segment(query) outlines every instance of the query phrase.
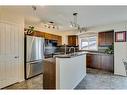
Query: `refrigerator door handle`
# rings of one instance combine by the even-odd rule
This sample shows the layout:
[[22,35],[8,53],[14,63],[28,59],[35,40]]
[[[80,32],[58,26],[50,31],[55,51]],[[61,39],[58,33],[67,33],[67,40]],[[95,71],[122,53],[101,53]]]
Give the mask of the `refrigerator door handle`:
[[39,62],[43,60],[39,60],[30,62],[28,63],[32,64],[37,64],[35,63]]
[[45,43],[43,41],[43,55],[45,55]]
[[31,65],[30,64],[32,63],[28,63],[27,66],[27,73],[26,71],[27,75],[26,74],[27,78],[29,78],[31,71]]

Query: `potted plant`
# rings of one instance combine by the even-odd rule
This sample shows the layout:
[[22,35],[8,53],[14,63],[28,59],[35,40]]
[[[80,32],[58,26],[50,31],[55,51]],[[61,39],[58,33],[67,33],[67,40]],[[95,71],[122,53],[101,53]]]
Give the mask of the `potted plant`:
[[29,28],[27,30],[26,28],[27,34],[30,34],[34,32],[34,26],[29,26]]
[[114,44],[112,44],[112,45],[108,47],[109,48],[105,50],[105,53],[110,54],[114,54]]

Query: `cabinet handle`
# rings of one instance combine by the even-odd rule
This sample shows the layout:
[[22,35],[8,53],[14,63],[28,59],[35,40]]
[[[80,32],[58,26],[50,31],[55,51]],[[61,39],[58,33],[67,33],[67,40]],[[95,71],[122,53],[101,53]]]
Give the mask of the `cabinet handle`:
[[13,57],[16,59],[20,57],[18,56]]

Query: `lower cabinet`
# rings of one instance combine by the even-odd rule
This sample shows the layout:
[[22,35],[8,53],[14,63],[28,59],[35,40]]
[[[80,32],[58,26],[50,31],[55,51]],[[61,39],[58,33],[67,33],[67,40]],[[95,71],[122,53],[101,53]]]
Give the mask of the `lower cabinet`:
[[114,60],[113,55],[102,55],[101,58],[101,69],[112,72],[114,71],[114,63],[113,58]]
[[114,70],[114,63],[113,58],[114,60],[113,55],[101,54],[87,54],[87,60],[86,58],[87,62],[87,67],[90,68],[99,69],[108,71],[113,72]]
[[45,61],[44,60],[43,67],[43,89],[56,89],[56,64],[51,62]]

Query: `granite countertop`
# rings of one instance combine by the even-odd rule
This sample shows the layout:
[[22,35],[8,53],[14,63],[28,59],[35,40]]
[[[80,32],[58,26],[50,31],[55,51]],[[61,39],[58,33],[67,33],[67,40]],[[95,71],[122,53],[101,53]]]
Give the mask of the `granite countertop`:
[[110,56],[111,55],[115,55],[113,54],[108,54],[104,52],[96,51],[83,50],[79,52],[86,52],[88,54],[97,54],[102,55],[106,55]]
[[45,63],[55,63],[56,62],[55,58],[47,58],[42,61]]
[[47,58],[43,60],[45,64],[46,63],[53,63],[51,64],[56,63],[56,58],[71,58],[82,55],[87,54],[95,54],[100,55],[104,56],[102,55],[107,56],[113,56],[113,54],[108,54],[104,53],[100,52],[102,53],[98,52],[95,52],[91,51],[93,52],[87,51],[81,51],[83,52],[79,51],[81,52],[77,52],[70,54],[65,54],[67,55],[63,54],[56,55],[55,54],[53,58]]
[[57,58],[55,57],[60,58],[70,58],[78,56],[85,54],[94,54],[108,56],[113,56],[113,54],[108,54],[103,52],[99,52],[95,51],[96,52],[92,51],[79,51],[81,52],[77,52],[69,54],[64,54],[54,55],[54,58]]
[[95,54],[102,55],[106,55],[109,56],[114,54],[110,54],[98,52],[86,52],[89,54]]
[[66,54],[54,55],[54,58],[70,58],[82,55],[86,54],[86,52],[74,52],[76,53]]

